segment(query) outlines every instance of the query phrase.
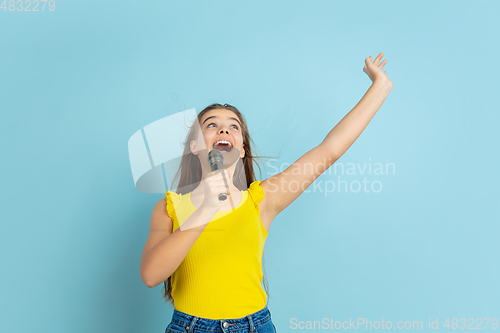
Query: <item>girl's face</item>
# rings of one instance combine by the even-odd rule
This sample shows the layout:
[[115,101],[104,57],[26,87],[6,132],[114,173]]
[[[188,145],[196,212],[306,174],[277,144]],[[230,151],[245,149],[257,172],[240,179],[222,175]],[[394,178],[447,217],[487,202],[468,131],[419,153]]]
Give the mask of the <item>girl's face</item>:
[[[217,149],[221,151],[224,157],[224,164],[226,164],[226,160],[229,162],[234,162],[237,157],[243,158],[245,154],[243,147],[243,138],[241,125],[237,115],[230,110],[222,109],[215,109],[204,114],[200,121],[200,126],[202,134],[197,141],[202,137],[207,150],[199,150],[200,158],[207,158],[208,152],[214,149]],[[192,141],[192,149],[196,150],[196,143]],[[198,142],[198,150],[199,146],[203,144],[203,142]],[[222,139],[226,142],[219,143]],[[193,143],[195,144],[193,148]]]

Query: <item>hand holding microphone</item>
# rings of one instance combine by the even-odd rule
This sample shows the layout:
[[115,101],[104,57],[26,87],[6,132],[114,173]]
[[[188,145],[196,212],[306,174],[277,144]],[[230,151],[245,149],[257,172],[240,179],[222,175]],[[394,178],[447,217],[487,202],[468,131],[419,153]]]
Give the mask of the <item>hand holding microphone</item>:
[[220,211],[222,202],[219,198],[222,194],[227,198],[229,192],[229,188],[226,184],[226,180],[223,178],[230,178],[230,173],[226,170],[219,170],[216,172],[211,172],[206,175],[203,186],[204,190],[204,199],[200,208],[203,207],[211,209],[209,210]]
[[[218,150],[216,149],[212,149],[209,153],[207,158],[212,171],[221,170],[223,169],[223,162],[224,158],[222,153]],[[227,195],[224,193],[219,193],[218,197],[220,201],[224,201],[227,199]],[[230,188],[229,187],[226,180],[226,177],[224,177],[226,173],[222,173],[222,174],[226,187]]]
[[228,170],[222,168],[223,157],[219,150],[212,150],[209,154],[208,158],[212,171],[204,177],[203,183],[204,193],[204,198],[202,206],[216,211],[220,210],[222,201],[227,200],[230,190],[227,179],[232,180]]

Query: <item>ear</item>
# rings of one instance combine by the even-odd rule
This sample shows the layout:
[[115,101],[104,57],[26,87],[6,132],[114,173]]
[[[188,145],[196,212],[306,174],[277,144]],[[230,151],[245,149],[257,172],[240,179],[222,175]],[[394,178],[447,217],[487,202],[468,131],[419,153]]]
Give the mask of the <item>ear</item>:
[[196,143],[193,139],[190,143],[190,149],[192,154],[197,155],[200,153],[196,150]]
[[244,150],[245,146],[243,143],[242,148],[242,150],[240,154],[240,157],[243,159],[245,156],[245,148]]

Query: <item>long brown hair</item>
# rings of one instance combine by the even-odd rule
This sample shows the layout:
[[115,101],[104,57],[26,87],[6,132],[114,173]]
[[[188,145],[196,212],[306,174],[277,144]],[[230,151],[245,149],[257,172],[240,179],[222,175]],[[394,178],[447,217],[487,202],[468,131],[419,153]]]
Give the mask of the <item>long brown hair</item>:
[[[203,115],[212,110],[217,109],[225,109],[231,111],[236,114],[241,123],[241,129],[243,140],[245,155],[243,159],[243,168],[240,163],[237,164],[233,177],[233,184],[241,191],[247,190],[251,183],[256,180],[253,165],[254,159],[265,158],[268,156],[262,156],[252,155],[252,147],[256,145],[250,137],[245,118],[237,108],[231,105],[214,103],[208,106],[199,113],[195,121],[201,122]],[[198,185],[202,177],[202,169],[199,157],[193,154],[190,149],[190,142],[196,139],[198,125],[197,127],[194,122],[184,142],[184,149],[179,168],[173,179],[173,184],[177,183],[175,194],[186,194],[193,191]],[[164,283],[163,293],[165,300],[174,306],[172,294],[171,275]],[[264,268],[264,288],[269,299],[269,295],[268,284]],[[259,173],[261,170],[256,159],[256,163],[259,168]],[[265,259],[263,255],[263,263],[265,267]]]

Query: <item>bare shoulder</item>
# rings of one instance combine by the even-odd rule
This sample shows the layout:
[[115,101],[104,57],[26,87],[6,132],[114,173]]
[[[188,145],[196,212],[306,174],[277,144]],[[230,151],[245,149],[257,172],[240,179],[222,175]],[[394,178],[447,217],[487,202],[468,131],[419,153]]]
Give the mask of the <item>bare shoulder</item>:
[[165,212],[166,210],[166,198],[164,197],[158,201],[155,205],[155,207],[159,206],[163,206],[161,207],[165,208]]
[[169,231],[171,234],[173,225],[172,220],[168,214],[167,207],[166,198],[161,198],[155,205],[152,212],[150,223],[150,231],[164,231],[162,232]]

